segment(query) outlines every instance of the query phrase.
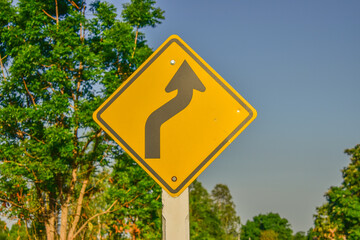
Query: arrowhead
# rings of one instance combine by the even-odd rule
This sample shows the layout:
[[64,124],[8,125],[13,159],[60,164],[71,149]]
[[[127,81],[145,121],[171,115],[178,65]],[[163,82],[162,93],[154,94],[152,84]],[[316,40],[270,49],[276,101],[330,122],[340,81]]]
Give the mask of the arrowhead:
[[204,92],[206,88],[205,87],[189,65],[185,59],[184,61],[169,83],[165,89],[166,92],[171,92],[175,90],[183,90],[187,91],[188,90],[192,91],[193,89],[202,92]]

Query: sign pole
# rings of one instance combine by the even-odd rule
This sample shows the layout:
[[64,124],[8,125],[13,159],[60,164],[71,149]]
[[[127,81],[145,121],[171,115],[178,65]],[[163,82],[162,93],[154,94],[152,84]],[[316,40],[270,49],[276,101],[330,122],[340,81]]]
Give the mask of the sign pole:
[[189,215],[189,191],[187,187],[179,197],[173,197],[168,194],[163,188],[162,191],[162,202],[163,206],[162,213],[162,222],[163,240],[190,240]]

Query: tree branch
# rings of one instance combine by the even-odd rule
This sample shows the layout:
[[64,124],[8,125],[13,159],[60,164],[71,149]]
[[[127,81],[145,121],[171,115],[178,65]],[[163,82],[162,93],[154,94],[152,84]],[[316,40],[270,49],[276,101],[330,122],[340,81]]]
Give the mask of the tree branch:
[[71,4],[72,5],[78,9],[79,11],[80,9],[79,5],[78,7],[77,5],[74,1],[70,0],[68,0]]
[[58,30],[59,21],[58,8],[58,4],[57,0],[55,0],[56,10],[56,22],[57,28]]
[[[80,90],[82,79],[81,80],[83,69],[83,63],[84,62],[80,61],[79,66],[77,80],[76,94],[72,93],[72,97],[74,102],[74,112],[75,116],[77,115],[76,112],[76,111],[78,108],[78,103],[80,94]],[[78,118],[79,117],[75,117],[74,139],[74,145],[76,150],[74,151],[74,155],[79,155],[78,146],[78,131],[79,127]],[[83,28],[84,30],[84,27],[82,23],[80,21],[80,40],[82,44],[84,44],[84,40],[85,34]]]
[[30,170],[26,165],[12,161],[6,160],[2,161],[5,163],[12,163],[17,165],[21,167],[23,167],[30,173],[32,173],[35,179],[35,182],[39,182],[37,177],[34,172],[35,171]]
[[3,59],[0,54],[0,62],[2,73],[3,73],[4,81],[6,81],[5,70],[2,60],[6,58],[8,56],[6,55]]
[[[54,88],[53,87],[52,83],[50,82],[46,82],[50,85],[49,86],[54,93],[56,92]],[[48,88],[48,87],[47,86],[47,88]]]
[[24,209],[28,211],[31,211],[29,209],[22,205],[17,204],[14,202],[6,199],[0,198],[0,201],[6,202],[12,205],[13,206],[14,206]]
[[86,150],[88,146],[95,138],[100,137],[101,133],[102,133],[102,129],[98,130],[91,138],[90,137],[84,146],[81,152],[82,155]]
[[24,85],[27,92],[30,97],[35,108],[36,110],[37,108],[34,98],[28,89],[27,85],[24,78],[22,78],[23,80]]
[[135,39],[133,52],[131,58],[135,57],[134,56],[137,44],[138,34],[139,28],[137,25],[136,30],[136,34]]
[[80,219],[81,211],[82,211],[83,201],[85,193],[86,188],[89,182],[89,179],[91,171],[92,165],[89,165],[88,170],[88,171],[82,185],[78,199],[77,204],[75,215],[72,225],[69,231],[68,238],[69,239],[73,239],[73,236],[77,226]]
[[74,234],[72,239],[68,239],[71,240],[73,240],[86,226],[91,220],[99,216],[106,214],[113,211],[111,211],[111,210],[113,206],[117,203],[118,200],[115,200],[111,206],[105,211],[94,215],[87,220],[79,229],[75,234]]
[[19,133],[27,135],[32,138],[38,142],[45,144],[45,142],[41,140],[40,140],[32,135],[26,132],[21,130],[17,130],[18,133],[19,131]]
[[48,13],[43,9],[42,10],[47,16],[56,21],[56,18],[55,18]]

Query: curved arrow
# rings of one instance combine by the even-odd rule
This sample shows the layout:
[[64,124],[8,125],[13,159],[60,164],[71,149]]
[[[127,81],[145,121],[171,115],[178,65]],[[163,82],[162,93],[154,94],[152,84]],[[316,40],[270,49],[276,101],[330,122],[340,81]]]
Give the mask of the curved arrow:
[[180,67],[165,89],[165,91],[168,93],[178,89],[177,95],[175,97],[152,113],[151,113],[146,122],[145,127],[145,158],[160,158],[160,129],[163,123],[164,123],[186,108],[189,104],[192,98],[193,94],[193,90],[197,90],[203,93],[206,89],[200,80],[185,60]]

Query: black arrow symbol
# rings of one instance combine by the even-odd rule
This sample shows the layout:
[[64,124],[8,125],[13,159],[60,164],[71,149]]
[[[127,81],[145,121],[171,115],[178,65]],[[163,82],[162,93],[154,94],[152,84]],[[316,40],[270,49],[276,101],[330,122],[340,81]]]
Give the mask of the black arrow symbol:
[[163,123],[170,119],[183,110],[189,105],[193,95],[193,90],[197,90],[203,93],[206,89],[198,77],[194,72],[189,65],[185,60],[182,64],[169,83],[165,89],[165,91],[168,93],[178,89],[177,95],[175,97],[152,113],[151,113],[146,122],[145,127],[145,158],[160,158],[160,129]]

